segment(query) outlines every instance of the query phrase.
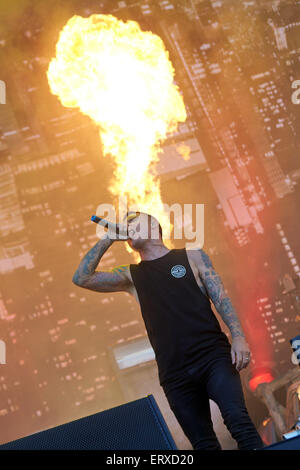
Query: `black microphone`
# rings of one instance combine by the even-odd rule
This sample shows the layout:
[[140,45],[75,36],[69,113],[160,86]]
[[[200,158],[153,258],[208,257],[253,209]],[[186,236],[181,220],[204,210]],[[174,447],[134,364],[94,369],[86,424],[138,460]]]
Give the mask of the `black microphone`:
[[97,224],[101,225],[108,230],[111,230],[118,235],[123,235],[127,237],[128,237],[127,225],[120,228],[119,224],[112,223],[105,219],[104,218],[93,215],[91,218],[92,221]]

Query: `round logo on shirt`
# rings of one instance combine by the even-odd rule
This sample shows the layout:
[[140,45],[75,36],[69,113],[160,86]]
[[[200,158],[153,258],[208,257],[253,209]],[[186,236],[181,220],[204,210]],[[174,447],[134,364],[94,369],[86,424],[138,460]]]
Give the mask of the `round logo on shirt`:
[[183,277],[186,273],[186,268],[182,265],[176,265],[171,268],[171,273],[174,277],[178,278]]

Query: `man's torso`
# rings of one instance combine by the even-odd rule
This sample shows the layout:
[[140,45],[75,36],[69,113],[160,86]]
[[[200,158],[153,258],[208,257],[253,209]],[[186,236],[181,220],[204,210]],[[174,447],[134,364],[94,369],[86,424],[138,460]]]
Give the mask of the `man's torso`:
[[216,317],[213,312],[211,302],[202,280],[198,262],[199,252],[183,248],[170,250],[164,255],[152,260],[142,260],[139,264],[130,264],[130,272],[134,286],[130,291],[140,305],[148,336],[156,356],[159,372],[160,384],[180,374],[184,368],[192,367],[196,364],[200,367],[207,363],[207,359],[224,353],[228,356],[228,348],[229,344],[226,336],[222,331]]
[[[199,270],[197,266],[197,256],[199,256],[196,250],[186,250],[188,261],[194,275],[196,281],[200,289],[204,295],[207,295],[207,292],[203,283],[200,276]],[[136,288],[135,288],[133,280],[129,268],[126,274],[127,274],[130,281],[130,285],[128,289],[128,293],[134,296],[137,302],[139,303],[139,300]]]

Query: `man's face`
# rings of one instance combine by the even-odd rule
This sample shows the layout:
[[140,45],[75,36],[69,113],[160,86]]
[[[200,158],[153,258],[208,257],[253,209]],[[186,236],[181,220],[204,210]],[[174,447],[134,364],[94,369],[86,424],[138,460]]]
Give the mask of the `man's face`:
[[137,216],[130,218],[127,222],[129,239],[128,240],[130,247],[137,250],[145,246],[151,237],[151,218],[147,214],[143,213],[139,213]]

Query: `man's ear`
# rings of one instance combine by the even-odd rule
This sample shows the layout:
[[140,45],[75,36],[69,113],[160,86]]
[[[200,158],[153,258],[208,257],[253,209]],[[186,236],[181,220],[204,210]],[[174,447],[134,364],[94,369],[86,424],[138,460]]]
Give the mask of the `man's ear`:
[[156,228],[158,229],[159,227],[158,228],[158,223],[154,220],[152,220],[151,223],[151,233],[153,229]]
[[151,230],[156,227],[159,228],[158,225],[158,223],[154,220],[152,220],[151,223]]

